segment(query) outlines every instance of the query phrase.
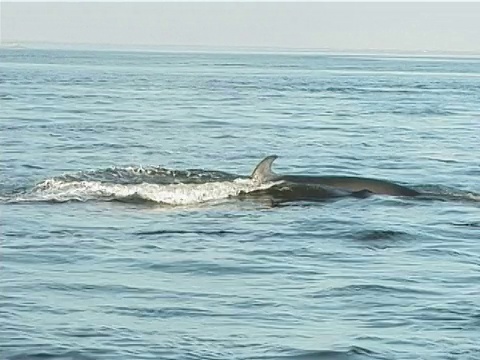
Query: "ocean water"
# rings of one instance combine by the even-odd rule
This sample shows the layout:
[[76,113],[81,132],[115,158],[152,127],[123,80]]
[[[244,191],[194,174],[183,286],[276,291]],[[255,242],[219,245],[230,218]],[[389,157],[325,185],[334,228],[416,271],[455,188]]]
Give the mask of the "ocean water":
[[[480,359],[480,58],[335,54],[226,53],[15,49],[0,49],[0,206],[1,216],[0,293],[0,359],[475,359]],[[375,195],[364,199],[348,197],[318,201],[291,201],[277,205],[264,195],[283,185],[274,183],[257,184],[248,177],[261,158],[277,153],[276,172],[293,174],[365,176],[391,180],[438,196],[434,198],[410,198]]]

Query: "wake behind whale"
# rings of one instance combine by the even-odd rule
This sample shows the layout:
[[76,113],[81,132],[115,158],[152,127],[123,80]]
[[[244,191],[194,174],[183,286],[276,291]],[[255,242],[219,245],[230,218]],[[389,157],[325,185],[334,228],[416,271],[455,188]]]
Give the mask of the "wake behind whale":
[[[124,176],[114,179],[105,180],[93,179],[86,180],[83,173],[73,176],[69,174],[60,177],[48,179],[37,184],[33,188],[0,197],[6,202],[11,203],[40,202],[60,203],[73,201],[84,202],[90,201],[125,202],[141,204],[154,204],[164,206],[181,206],[216,202],[235,197],[242,193],[249,193],[253,191],[265,189],[273,185],[273,183],[258,184],[247,178],[236,178],[232,180],[230,176],[224,175],[217,180],[212,172],[198,172],[194,174],[182,174],[180,179],[166,175],[161,175],[157,173],[143,176],[143,182],[135,182],[136,177],[125,171]],[[93,173],[94,177],[99,177],[97,173]],[[196,175],[202,175],[202,180]],[[91,171],[89,177],[93,175]]]

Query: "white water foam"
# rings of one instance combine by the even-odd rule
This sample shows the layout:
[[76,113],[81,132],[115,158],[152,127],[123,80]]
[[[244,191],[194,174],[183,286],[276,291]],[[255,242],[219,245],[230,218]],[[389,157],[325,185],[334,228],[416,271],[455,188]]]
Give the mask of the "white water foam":
[[79,201],[89,201],[94,200],[103,201],[135,199],[136,200],[171,205],[187,205],[225,199],[236,196],[243,192],[247,193],[258,190],[267,189],[277,183],[271,183],[259,184],[249,179],[237,179],[233,181],[211,182],[200,184],[175,184],[163,185],[147,183],[137,184],[120,184],[104,183],[97,181],[66,181],[55,179],[49,179],[37,185],[29,192],[17,195],[9,200],[12,202],[56,202]]

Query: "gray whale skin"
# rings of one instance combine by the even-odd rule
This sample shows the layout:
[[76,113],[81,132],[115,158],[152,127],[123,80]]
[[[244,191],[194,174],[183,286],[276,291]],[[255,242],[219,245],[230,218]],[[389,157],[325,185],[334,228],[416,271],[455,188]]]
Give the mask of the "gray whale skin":
[[410,197],[420,195],[418,191],[386,180],[348,176],[318,176],[296,175],[281,175],[275,174],[272,170],[272,164],[279,157],[276,155],[270,155],[263,159],[256,167],[252,173],[251,178],[255,181],[262,183],[272,181],[283,181],[296,187],[304,185],[307,187],[317,186],[321,186],[332,191],[345,191],[356,197],[366,197],[370,194],[388,195],[397,196],[408,196]]

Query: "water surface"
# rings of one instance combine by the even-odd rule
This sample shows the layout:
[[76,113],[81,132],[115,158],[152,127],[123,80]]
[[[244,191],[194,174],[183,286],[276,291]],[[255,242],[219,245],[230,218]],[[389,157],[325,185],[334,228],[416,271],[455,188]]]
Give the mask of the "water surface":
[[[480,58],[311,54],[230,54],[12,49],[0,49],[0,200],[2,243],[0,287],[0,358],[9,359],[480,359],[480,182]],[[445,196],[437,200],[375,196],[366,199],[346,198],[322,202],[293,202],[274,207],[263,199],[239,198],[238,194],[259,190],[247,177],[264,155],[279,154],[275,167],[278,173],[379,177]]]

